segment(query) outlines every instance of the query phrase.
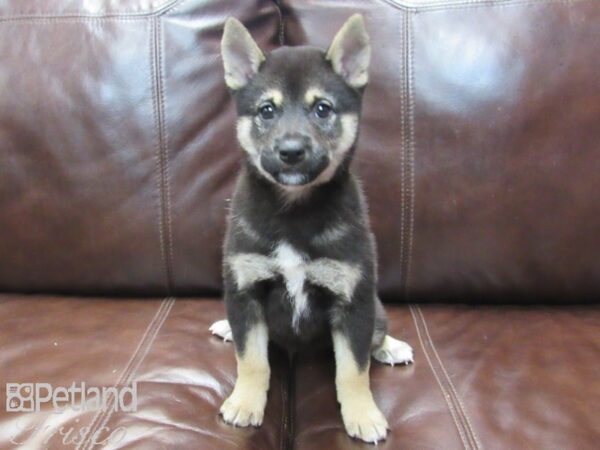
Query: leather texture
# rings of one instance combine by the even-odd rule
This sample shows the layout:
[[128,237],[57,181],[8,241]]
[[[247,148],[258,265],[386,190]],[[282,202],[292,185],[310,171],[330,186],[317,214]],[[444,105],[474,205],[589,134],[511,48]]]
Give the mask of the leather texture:
[[306,44],[327,46],[338,27],[354,12],[362,12],[373,43],[370,83],[366,91],[357,165],[367,190],[374,227],[379,246],[381,291],[387,299],[484,301],[559,301],[595,299],[600,289],[600,260],[596,257],[600,226],[600,206],[592,192],[600,192],[600,127],[596,125],[600,112],[600,60],[594,56],[600,37],[600,9],[596,1],[436,1],[416,2],[389,1],[283,0],[286,13],[285,42],[291,45]]
[[[0,412],[0,448],[91,449],[91,437],[97,430],[96,441],[102,443],[118,428],[126,431],[93,448],[278,449],[338,449],[373,448],[346,437],[335,396],[333,354],[299,354],[291,367],[286,357],[274,348],[270,356],[272,376],[264,425],[257,429],[234,428],[222,422],[216,413],[236,380],[233,346],[209,334],[209,325],[225,316],[223,302],[202,298],[122,299],[0,295],[0,396],[5,397],[5,382],[42,382],[69,387],[73,381],[91,386],[121,386],[137,382],[138,412],[99,414],[92,411],[53,413],[47,405],[40,413]],[[591,305],[575,307],[421,306],[387,306],[391,334],[412,344],[416,355],[414,365],[391,367],[371,362],[371,384],[375,399],[390,422],[391,433],[378,449],[595,449],[600,429],[595,399],[600,395],[600,368],[595,362],[600,351],[600,307]],[[92,427],[82,442],[79,433],[87,427]],[[72,442],[64,434],[73,429]]]
[[0,398],[7,400],[6,383],[44,383],[67,387],[74,382],[102,388],[138,383],[138,412],[52,411],[48,404],[38,413],[0,411],[0,449],[275,449],[286,450],[374,448],[346,437],[335,398],[332,353],[303,353],[290,360],[274,347],[270,353],[272,375],[265,420],[261,428],[240,429],[228,426],[217,416],[219,406],[232,390],[236,376],[233,346],[209,334],[208,326],[226,316],[221,300],[221,245],[228,202],[239,165],[234,109],[224,85],[219,46],[224,20],[231,15],[241,19],[266,51],[282,44],[327,46],[340,25],[353,12],[364,14],[374,51],[355,166],[364,183],[379,249],[380,290],[389,315],[389,333],[413,345],[416,363],[398,368],[371,364],[371,384],[375,398],[391,424],[390,436],[378,449],[597,449],[600,436],[600,365],[600,306],[580,303],[600,295],[600,204],[600,76],[597,45],[600,40],[600,2],[593,0],[89,0],[6,0],[0,2]]
[[600,260],[596,257],[600,224],[600,207],[593,193],[600,191],[600,127],[596,126],[600,108],[600,62],[595,56],[600,33],[597,1],[444,1],[432,2],[303,0],[268,1],[144,1],[50,2],[5,1],[0,10],[0,146],[0,223],[0,252],[11,257],[0,259],[0,288],[7,291],[67,292],[79,294],[214,294],[221,289],[220,263],[224,218],[239,162],[232,104],[225,89],[218,47],[224,20],[229,14],[242,19],[265,50],[283,43],[327,46],[339,25],[353,12],[363,12],[374,45],[373,58],[356,163],[370,202],[371,218],[379,247],[380,291],[385,300],[536,301],[579,301],[592,299],[600,290]]
[[[39,413],[0,411],[0,449],[127,448],[186,448],[192,449],[281,448],[287,436],[283,419],[287,413],[287,360],[278,354],[271,355],[272,377],[265,422],[261,428],[248,430],[231,427],[223,422],[217,414],[219,407],[232,390],[235,379],[235,359],[232,344],[211,335],[208,329],[213,322],[224,317],[224,303],[208,299],[142,299],[73,298],[36,296],[0,295],[0,389],[4,400],[6,382],[33,383],[50,383],[54,388],[84,382],[89,387],[127,386],[134,380],[137,384],[137,413],[65,410],[61,415],[53,412],[49,403]],[[120,426],[127,430],[122,439],[110,437]]]
[[221,286],[220,259],[226,209],[240,161],[234,130],[234,110],[224,83],[219,48],[223,24],[229,14],[244,20],[261,46],[267,49],[278,43],[279,15],[273,1],[168,1],[46,2],[17,0],[5,2],[0,17],[0,203],[0,255],[0,290],[92,294],[162,294],[217,291]]

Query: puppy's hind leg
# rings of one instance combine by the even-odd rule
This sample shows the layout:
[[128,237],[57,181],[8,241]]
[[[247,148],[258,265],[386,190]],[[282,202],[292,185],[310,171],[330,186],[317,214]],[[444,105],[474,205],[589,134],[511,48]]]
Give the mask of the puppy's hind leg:
[[371,355],[376,361],[394,366],[396,364],[408,364],[413,362],[413,351],[411,346],[405,342],[396,339],[386,334],[387,332],[387,321],[384,308],[379,299],[377,297],[376,302],[376,317],[372,351]]

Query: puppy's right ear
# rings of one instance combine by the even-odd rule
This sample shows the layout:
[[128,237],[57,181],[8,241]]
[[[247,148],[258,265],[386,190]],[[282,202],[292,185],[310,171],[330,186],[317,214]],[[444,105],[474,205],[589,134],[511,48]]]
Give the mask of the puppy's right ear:
[[224,32],[221,43],[221,51],[223,60],[225,76],[225,81],[228,87],[233,90],[237,90],[245,86],[252,77],[257,73],[261,63],[265,60],[265,56],[242,23],[233,17],[230,17],[225,21]]

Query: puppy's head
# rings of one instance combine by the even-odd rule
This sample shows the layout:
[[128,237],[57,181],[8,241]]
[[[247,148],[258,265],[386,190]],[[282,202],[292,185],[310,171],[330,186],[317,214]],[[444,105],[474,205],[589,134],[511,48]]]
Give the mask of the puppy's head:
[[310,47],[282,47],[267,55],[262,52],[247,30],[238,20],[231,18],[227,20],[221,45],[226,84],[233,94],[238,113],[237,128],[238,139],[247,157],[247,162],[261,175],[287,192],[296,192],[329,181],[343,163],[349,160],[356,139],[363,89],[367,82],[370,48],[362,17],[358,14],[351,17],[341,28],[326,52]]

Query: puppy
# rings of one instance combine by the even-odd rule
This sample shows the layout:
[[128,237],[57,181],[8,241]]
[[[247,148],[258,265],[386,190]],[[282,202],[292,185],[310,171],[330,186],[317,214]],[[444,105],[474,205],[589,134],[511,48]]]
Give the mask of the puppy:
[[226,84],[231,92],[237,109],[237,136],[243,150],[244,162],[232,200],[224,248],[224,285],[227,319],[214,323],[210,330],[226,340],[234,340],[238,376],[233,392],[219,410],[225,421],[236,426],[258,426],[262,423],[270,376],[267,348],[269,339],[291,351],[324,342],[333,343],[336,367],[335,383],[345,429],[350,436],[374,443],[386,437],[388,423],[375,403],[369,387],[369,357],[388,364],[412,362],[413,354],[409,345],[386,335],[386,317],[376,291],[376,251],[366,212],[366,204],[359,182],[350,170],[358,129],[363,89],[367,83],[370,47],[362,16],[354,15],[341,28],[326,52],[308,46],[282,47],[265,56],[240,21],[231,18],[226,21],[221,45]]

